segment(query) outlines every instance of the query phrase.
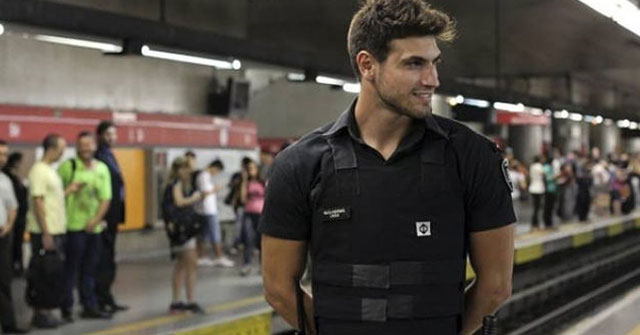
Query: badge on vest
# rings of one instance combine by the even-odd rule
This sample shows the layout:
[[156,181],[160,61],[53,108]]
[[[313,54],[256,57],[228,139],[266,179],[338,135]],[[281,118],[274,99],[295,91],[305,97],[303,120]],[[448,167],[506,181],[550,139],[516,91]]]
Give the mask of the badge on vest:
[[420,222],[416,222],[416,232],[418,237],[432,236],[431,235],[431,222],[429,221],[424,221]]
[[338,207],[334,208],[329,208],[321,210],[323,221],[333,221],[346,220],[350,219],[351,215],[351,208],[347,207]]

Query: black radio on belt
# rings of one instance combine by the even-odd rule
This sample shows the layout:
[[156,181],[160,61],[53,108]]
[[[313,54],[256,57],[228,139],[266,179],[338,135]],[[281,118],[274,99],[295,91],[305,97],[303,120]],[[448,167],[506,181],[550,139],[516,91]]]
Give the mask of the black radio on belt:
[[497,317],[494,315],[489,315],[484,317],[482,329],[480,334],[483,335],[498,335],[498,326]]

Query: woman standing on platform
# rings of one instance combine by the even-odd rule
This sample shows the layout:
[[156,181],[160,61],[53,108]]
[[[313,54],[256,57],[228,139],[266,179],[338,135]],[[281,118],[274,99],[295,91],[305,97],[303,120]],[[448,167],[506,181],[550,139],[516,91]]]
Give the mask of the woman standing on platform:
[[[194,301],[194,292],[196,284],[197,255],[196,248],[196,233],[184,242],[180,243],[173,241],[171,243],[171,256],[176,259],[174,266],[172,282],[172,302],[169,308],[170,313],[188,312],[199,313],[204,313],[203,309]],[[194,205],[202,199],[208,193],[197,192],[192,184],[192,172],[185,158],[183,157],[177,157],[172,164],[169,180],[169,184],[173,206],[174,215],[169,215],[175,219],[164,218],[166,220],[183,221],[167,223],[175,225],[190,224],[184,220],[198,220],[195,214]],[[183,287],[186,291],[186,296],[187,300],[184,304],[181,300]]]
[[244,213],[242,222],[241,239],[244,246],[244,253],[243,258],[244,264],[241,270],[241,275],[245,276],[250,274],[251,270],[251,264],[253,257],[255,246],[260,250],[260,237],[257,231],[257,227],[264,204],[265,192],[265,184],[260,178],[258,166],[253,160],[247,164],[247,169],[242,171],[241,202],[245,204],[244,209]]
[[535,231],[539,229],[539,214],[541,207],[543,197],[545,192],[544,175],[544,169],[541,163],[541,156],[534,156],[534,163],[531,165],[529,170],[530,182],[528,191],[532,198],[533,202],[533,210],[531,222],[532,226],[532,231]]

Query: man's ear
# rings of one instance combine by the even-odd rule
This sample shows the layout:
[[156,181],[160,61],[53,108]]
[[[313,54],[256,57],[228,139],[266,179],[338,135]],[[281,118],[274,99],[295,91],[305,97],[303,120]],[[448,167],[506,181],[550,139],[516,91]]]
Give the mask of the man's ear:
[[356,59],[356,63],[359,69],[360,75],[363,80],[372,80],[375,78],[375,74],[377,70],[378,63],[374,56],[366,50],[362,50],[357,54]]

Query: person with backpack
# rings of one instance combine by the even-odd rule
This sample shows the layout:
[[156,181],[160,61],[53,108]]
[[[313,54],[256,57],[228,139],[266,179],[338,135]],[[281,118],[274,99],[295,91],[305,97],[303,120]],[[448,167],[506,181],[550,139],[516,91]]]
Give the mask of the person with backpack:
[[[162,214],[171,248],[171,258],[175,260],[172,279],[172,299],[169,309],[170,313],[190,312],[201,314],[205,312],[194,300],[194,292],[196,284],[197,255],[196,248],[196,237],[202,232],[202,221],[198,218],[194,208],[195,204],[199,202],[212,191],[204,192],[197,191],[192,182],[191,168],[184,157],[177,157],[172,163],[168,182],[165,188],[162,203]],[[186,304],[182,300],[182,289],[186,290]]]
[[[78,183],[71,183],[65,191],[62,181],[53,166],[64,154],[66,147],[66,140],[57,134],[50,134],[45,137],[42,144],[44,151],[42,159],[34,164],[31,168],[28,175],[29,189],[29,208],[27,214],[27,230],[30,236],[31,252],[32,256],[27,274],[27,301],[34,309],[32,321],[32,326],[38,328],[55,328],[62,323],[52,315],[51,310],[60,307],[61,293],[61,276],[54,276],[56,272],[61,274],[62,268],[61,259],[66,230],[65,195],[78,191],[80,187]],[[39,271],[48,268],[52,271]]]

